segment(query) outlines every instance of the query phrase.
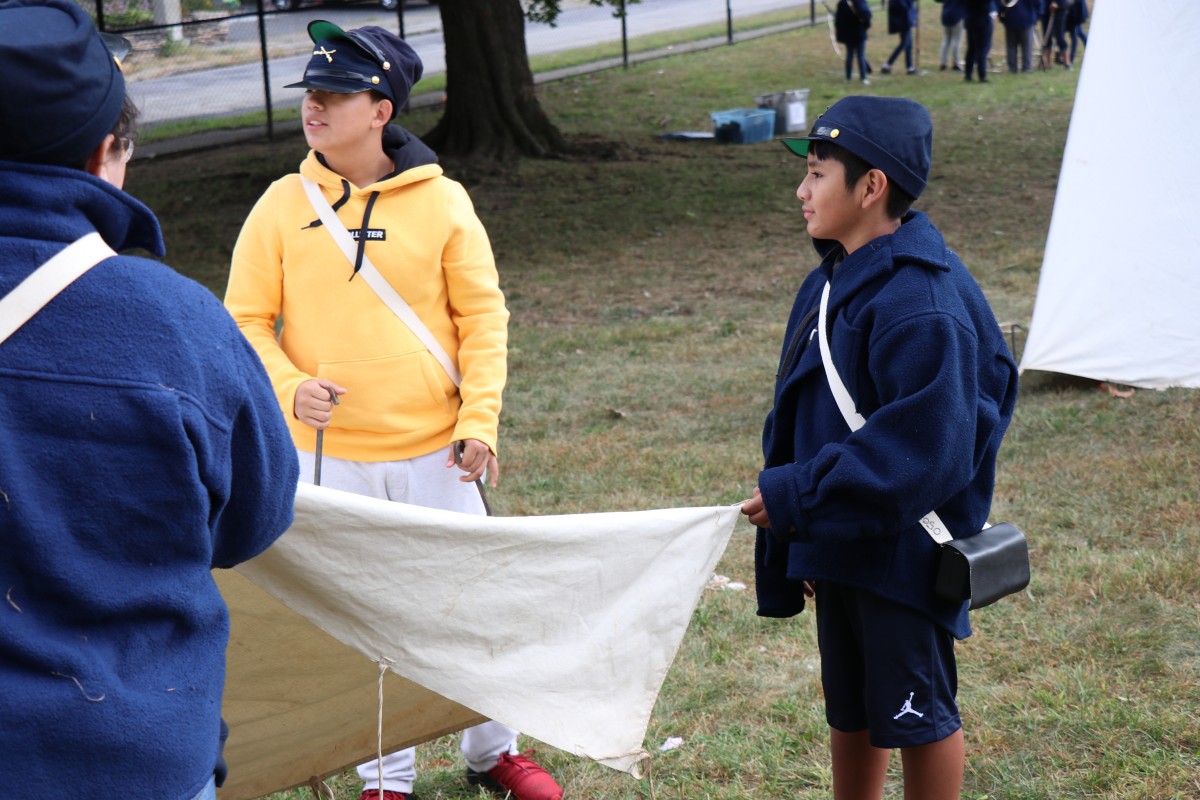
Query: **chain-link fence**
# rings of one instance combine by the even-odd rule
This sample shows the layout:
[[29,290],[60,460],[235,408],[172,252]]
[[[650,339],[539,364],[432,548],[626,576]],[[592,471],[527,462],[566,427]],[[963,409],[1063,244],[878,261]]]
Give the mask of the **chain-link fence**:
[[[131,94],[141,110],[143,127],[160,135],[185,134],[199,127],[197,121],[218,119],[226,127],[263,127],[270,136],[277,124],[298,117],[300,92],[282,87],[299,79],[310,54],[306,25],[313,18],[326,18],[345,28],[376,24],[401,33],[424,60],[425,77],[414,89],[414,104],[439,100],[444,83],[445,55],[437,0],[257,0],[248,6],[236,0],[76,0],[94,16],[99,28],[129,37],[134,48],[123,64]],[[594,6],[584,0],[564,0],[557,24],[526,23],[526,47],[539,81],[588,69],[617,67],[699,46],[718,46],[754,36],[822,22],[829,11],[825,0],[643,0],[623,6]]]

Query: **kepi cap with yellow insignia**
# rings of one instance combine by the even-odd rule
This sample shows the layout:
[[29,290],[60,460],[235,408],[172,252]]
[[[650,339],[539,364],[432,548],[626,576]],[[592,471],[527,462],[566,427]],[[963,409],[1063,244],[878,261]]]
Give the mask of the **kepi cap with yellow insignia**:
[[355,93],[375,89],[393,102],[393,117],[407,101],[412,87],[423,75],[423,65],[417,53],[399,36],[379,26],[366,26],[346,31],[328,20],[312,20],[308,26],[308,33],[313,42],[313,50],[302,80],[284,87],[316,89],[337,93]]
[[60,166],[81,166],[114,127],[125,100],[126,88],[116,55],[109,46],[128,48],[128,42],[115,36],[102,37],[86,13],[70,0],[8,0],[0,3],[0,72],[6,83],[0,95],[0,159]]
[[863,96],[848,96],[838,101],[816,119],[807,137],[781,139],[785,146],[797,156],[807,157],[811,141],[826,141],[839,145],[881,171],[894,183],[915,199],[924,191],[930,170],[932,143],[932,120],[926,108],[916,101],[906,98]]

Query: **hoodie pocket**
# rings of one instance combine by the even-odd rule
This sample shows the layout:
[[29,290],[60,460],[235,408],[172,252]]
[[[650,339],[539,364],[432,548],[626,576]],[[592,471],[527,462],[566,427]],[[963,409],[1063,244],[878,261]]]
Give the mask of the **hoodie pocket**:
[[441,369],[425,349],[407,354],[367,359],[321,362],[318,367],[318,375],[345,387],[346,393],[334,411],[332,425],[340,429],[379,433],[394,433],[429,428],[430,423],[441,418],[454,416],[451,401],[453,385],[446,376],[447,388],[440,379]]

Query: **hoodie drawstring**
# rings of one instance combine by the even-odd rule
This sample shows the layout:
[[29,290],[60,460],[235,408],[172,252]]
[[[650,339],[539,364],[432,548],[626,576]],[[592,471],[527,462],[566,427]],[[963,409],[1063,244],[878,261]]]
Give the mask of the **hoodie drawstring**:
[[[342,181],[343,194],[331,207],[335,213],[350,199],[350,185],[348,181],[344,179]],[[315,219],[300,230],[304,230],[321,227],[323,224],[320,219]]]
[[369,218],[374,204],[379,195],[378,190],[371,193],[367,201],[359,233],[354,268],[350,281],[358,273],[361,267],[368,235]]
[[[357,274],[361,268],[365,250],[365,244],[368,237],[369,219],[375,202],[379,195],[378,190],[371,193],[367,201],[357,240],[357,248],[353,271],[350,280]],[[351,188],[348,180],[342,179],[343,194],[331,207],[335,213],[349,200],[351,193]],[[321,219],[316,219],[302,229],[316,228],[322,226]]]

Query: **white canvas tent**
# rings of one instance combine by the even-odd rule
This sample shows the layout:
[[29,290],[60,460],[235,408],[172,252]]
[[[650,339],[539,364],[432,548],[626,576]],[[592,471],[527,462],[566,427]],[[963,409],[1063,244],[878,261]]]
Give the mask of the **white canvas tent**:
[[1095,0],[1031,324],[1021,363],[1021,370],[1045,370],[1145,388],[1200,387],[1200,80],[1200,2],[1190,0]]
[[489,719],[498,720],[535,739],[636,775],[647,754],[642,744],[654,703],[697,603],[739,517],[738,505],[615,513],[533,517],[484,517],[433,510],[300,484],[294,525],[266,553],[217,579],[232,612],[224,716],[232,729],[225,750],[230,776],[218,795],[223,800],[243,800],[299,785],[367,760],[377,751],[377,715],[383,714],[382,748],[385,753]]

